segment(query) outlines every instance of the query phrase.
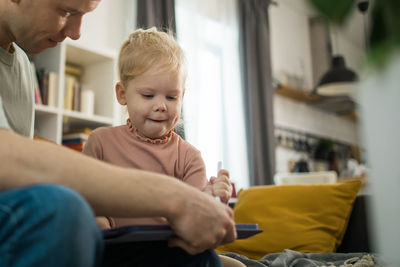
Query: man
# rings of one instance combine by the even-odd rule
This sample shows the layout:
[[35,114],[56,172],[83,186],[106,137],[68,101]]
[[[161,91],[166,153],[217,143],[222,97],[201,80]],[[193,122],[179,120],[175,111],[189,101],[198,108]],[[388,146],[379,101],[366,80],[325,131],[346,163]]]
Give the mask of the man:
[[[190,254],[205,253],[195,256],[186,255],[175,248],[170,248],[171,255],[180,260],[179,265],[213,264],[215,253],[206,250],[234,240],[236,235],[234,226],[232,210],[205,194],[170,177],[145,171],[120,168],[106,164],[56,145],[41,141],[35,141],[23,136],[30,136],[32,132],[33,112],[33,84],[27,57],[20,47],[29,52],[36,53],[55,46],[66,38],[78,39],[83,15],[95,9],[101,0],[1,0],[0,6],[0,199],[0,266],[96,266],[101,259],[102,243],[101,234],[94,222],[93,210],[96,215],[119,217],[144,217],[159,216],[166,217],[178,236],[167,241],[170,247],[180,247]],[[161,246],[159,250],[168,255],[169,250]]]

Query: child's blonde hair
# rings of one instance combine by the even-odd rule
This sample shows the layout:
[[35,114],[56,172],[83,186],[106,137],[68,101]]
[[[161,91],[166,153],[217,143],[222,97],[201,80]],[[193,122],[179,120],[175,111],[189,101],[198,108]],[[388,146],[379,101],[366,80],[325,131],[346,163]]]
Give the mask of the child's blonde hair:
[[139,29],[132,33],[129,37],[123,44],[120,50],[118,63],[120,80],[121,82],[126,83],[149,70],[151,67],[156,66],[166,71],[183,71],[183,77],[186,78],[186,74],[185,59],[183,51],[175,39],[172,34],[159,31],[154,27],[146,30]]

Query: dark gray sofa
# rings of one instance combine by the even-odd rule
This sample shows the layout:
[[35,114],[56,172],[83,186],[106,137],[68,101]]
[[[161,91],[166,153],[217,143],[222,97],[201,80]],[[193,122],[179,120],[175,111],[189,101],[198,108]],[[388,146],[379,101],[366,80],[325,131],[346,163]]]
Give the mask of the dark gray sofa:
[[368,210],[369,206],[370,196],[364,195],[357,195],[353,208],[343,240],[341,244],[338,248],[336,252],[348,253],[353,252],[372,252],[374,251],[371,245],[371,240],[370,229],[371,225],[369,222]]

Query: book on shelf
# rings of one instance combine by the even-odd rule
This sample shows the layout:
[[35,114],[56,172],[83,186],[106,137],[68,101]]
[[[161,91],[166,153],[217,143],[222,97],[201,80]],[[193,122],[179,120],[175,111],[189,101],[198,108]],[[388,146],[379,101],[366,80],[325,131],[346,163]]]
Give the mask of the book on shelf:
[[88,128],[84,128],[82,129],[76,129],[65,132],[64,132],[62,140],[62,144],[67,147],[75,150],[81,152],[92,130]]
[[87,140],[87,138],[81,139],[83,138],[78,138],[66,139],[65,140],[63,136],[62,145],[64,146],[80,152],[82,151],[83,147],[85,144]]
[[68,75],[74,76],[79,79],[81,77],[82,73],[82,69],[81,67],[67,62],[65,66],[65,74]]
[[[57,107],[58,103],[57,99],[58,95],[58,73],[52,71],[48,71],[43,68],[36,70],[36,67],[33,71],[35,72],[35,103],[38,104],[48,105],[50,106]],[[37,80],[37,87],[36,85]]]
[[34,94],[35,104],[40,105],[42,104],[42,100],[40,90],[38,78],[35,64],[32,61],[31,64],[31,71],[33,76],[34,84]]
[[81,143],[76,143],[64,144],[62,145],[68,148],[72,149],[79,152],[82,152],[84,144],[83,142]]
[[49,106],[57,107],[58,105],[57,97],[58,95],[58,74],[54,72],[49,72],[45,75],[48,75],[48,99],[47,101]]
[[67,110],[80,111],[81,91],[81,86],[80,81],[82,73],[82,67],[67,62],[65,66],[65,82],[64,109]]
[[87,135],[90,135],[92,131],[92,129],[85,127],[87,128],[80,128],[72,129],[68,130],[63,133],[65,135],[75,133],[83,133]]
[[81,86],[80,84],[76,82],[74,86],[74,90],[73,94],[72,105],[73,110],[78,111],[80,111],[80,107],[81,91]]
[[64,109],[67,110],[80,111],[81,91],[81,85],[79,81],[76,76],[71,76],[73,75],[66,74],[65,77],[65,81],[64,102]]
[[89,135],[85,133],[70,133],[68,134],[64,134],[63,137],[63,142],[66,141],[77,140],[81,140],[86,141],[88,139]]
[[67,110],[73,110],[73,103],[72,105],[74,90],[75,85],[77,82],[75,77],[70,75],[65,75],[65,81],[64,100],[64,109]]
[[47,93],[45,90],[46,86],[47,88],[47,83],[45,74],[45,70],[42,68],[40,69],[38,69],[37,72],[36,71],[39,86],[39,90],[42,104],[45,105],[47,105]]
[[77,144],[81,144],[81,143],[83,144],[87,141],[80,138],[76,138],[74,139],[63,139],[62,144],[64,145]]
[[35,87],[34,91],[35,103],[35,104],[39,105],[43,104],[42,103],[40,92],[38,87]]

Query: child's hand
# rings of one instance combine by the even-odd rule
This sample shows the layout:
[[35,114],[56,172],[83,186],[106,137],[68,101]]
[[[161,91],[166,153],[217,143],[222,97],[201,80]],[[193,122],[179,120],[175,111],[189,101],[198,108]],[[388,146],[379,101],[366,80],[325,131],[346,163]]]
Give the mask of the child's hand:
[[228,203],[232,193],[232,186],[229,180],[229,172],[223,169],[218,172],[218,177],[211,177],[210,181],[206,187],[204,191],[205,192],[215,197],[219,197],[223,203]]
[[112,226],[110,221],[109,218],[101,216],[97,216],[96,219],[96,223],[99,227],[99,228],[103,230],[108,229],[110,229]]

